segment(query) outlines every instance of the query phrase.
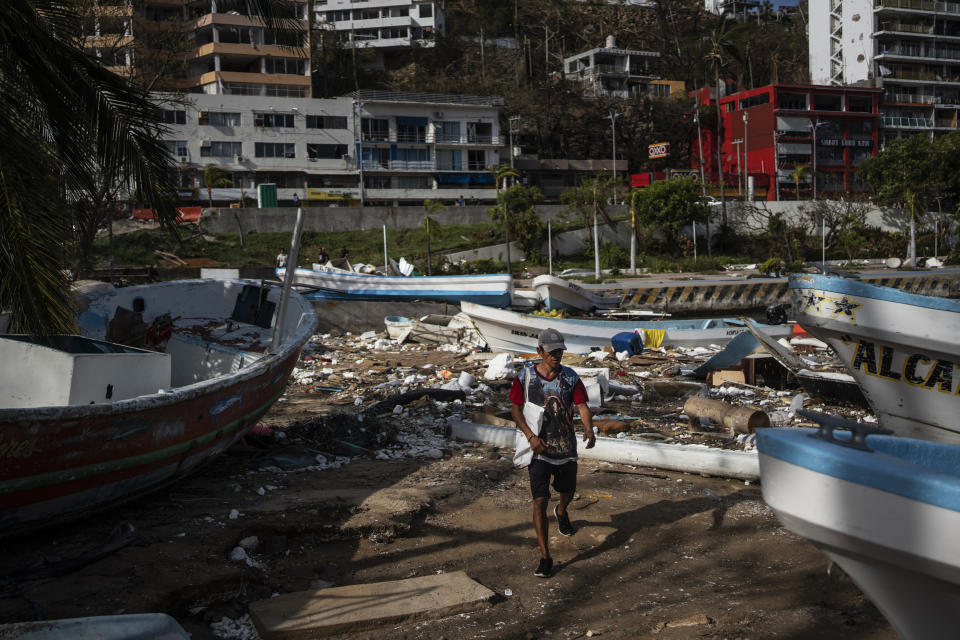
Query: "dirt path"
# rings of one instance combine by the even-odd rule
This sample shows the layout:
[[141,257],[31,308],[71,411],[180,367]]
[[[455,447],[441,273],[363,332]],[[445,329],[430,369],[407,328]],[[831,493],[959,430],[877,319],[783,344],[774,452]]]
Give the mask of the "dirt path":
[[[25,539],[0,541],[0,622],[142,612],[167,612],[200,640],[222,637],[252,639],[251,627],[240,624],[250,602],[287,592],[461,570],[498,594],[496,602],[481,612],[353,634],[351,639],[524,638],[646,638],[896,638],[891,628],[851,581],[810,544],[784,530],[763,502],[756,484],[587,461],[581,462],[579,492],[570,510],[578,532],[572,539],[559,536],[551,519],[551,544],[558,568],[553,579],[534,578],[537,554],[526,473],[512,467],[512,452],[448,441],[446,419],[471,409],[464,404],[415,401],[395,417],[360,421],[350,412],[377,399],[371,388],[389,375],[411,376],[449,369],[455,375],[469,364],[457,353],[351,351],[350,343],[329,338],[305,355],[303,367],[319,376],[292,388],[262,421],[283,437],[250,437],[192,477],[125,507]],[[313,458],[316,443],[333,428],[373,442],[389,437],[394,449],[379,449],[378,458]],[[623,409],[644,416],[644,427],[684,441],[675,408],[649,404],[649,390],[642,405],[623,401]],[[467,398],[474,410],[506,402],[502,385]],[[230,560],[242,540],[249,551],[249,562]]]

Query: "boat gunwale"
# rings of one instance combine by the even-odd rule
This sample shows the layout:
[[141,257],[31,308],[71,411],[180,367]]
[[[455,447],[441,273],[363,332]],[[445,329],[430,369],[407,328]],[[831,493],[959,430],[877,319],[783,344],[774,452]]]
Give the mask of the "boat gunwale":
[[960,313],[960,300],[939,297],[907,292],[896,288],[851,279],[840,276],[813,274],[792,274],[789,279],[789,289],[793,290],[814,289],[855,296],[881,301],[919,307],[934,310],[956,312]]
[[[346,278],[375,279],[382,282],[388,280],[400,282],[419,282],[424,280],[431,282],[452,281],[466,279],[489,279],[492,284],[502,281],[512,282],[512,276],[506,273],[498,274],[476,274],[425,276],[395,276],[332,271],[316,270],[298,266],[295,270],[295,275],[299,272],[304,272],[310,274],[322,274],[329,277]],[[286,272],[286,268],[279,268],[274,271],[278,277],[282,278],[280,271]]]
[[[291,301],[296,301],[301,308],[301,317],[306,317],[307,322],[300,321],[296,331],[285,338],[283,347],[260,358],[253,364],[238,371],[213,378],[174,388],[168,392],[148,394],[108,403],[76,405],[59,405],[23,408],[0,408],[0,424],[30,421],[61,420],[103,415],[131,413],[162,408],[223,390],[254,378],[273,368],[288,358],[292,352],[300,350],[314,332],[317,321],[316,313],[309,301],[291,290]],[[210,284],[210,280],[197,279],[165,282],[124,288],[125,293],[147,288],[182,286],[186,284]],[[117,290],[109,290],[77,297],[92,300],[116,294]],[[259,281],[243,279],[231,279],[223,282],[259,285]]]

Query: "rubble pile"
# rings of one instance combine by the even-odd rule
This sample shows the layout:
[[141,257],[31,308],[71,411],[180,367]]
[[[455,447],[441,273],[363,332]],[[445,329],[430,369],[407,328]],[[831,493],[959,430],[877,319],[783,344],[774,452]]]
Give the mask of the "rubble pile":
[[[508,391],[516,370],[537,355],[496,354],[482,351],[470,340],[438,345],[390,339],[387,334],[370,331],[362,334],[322,334],[311,339],[292,378],[296,391],[323,406],[328,415],[301,421],[289,427],[289,432],[326,456],[328,461],[359,455],[382,459],[409,457],[441,458],[452,448],[462,446],[448,438],[450,423],[463,420],[512,427]],[[632,356],[607,349],[584,355],[565,354],[563,364],[576,368],[587,388],[597,434],[613,437],[670,444],[700,444],[723,449],[751,450],[755,439],[748,433],[735,433],[707,418],[692,418],[682,412],[684,403],[689,397],[705,397],[766,412],[772,426],[814,426],[796,415],[800,407],[869,423],[874,417],[865,409],[824,402],[806,393],[783,371],[787,389],[713,376],[705,382],[692,379],[691,371],[721,350],[717,348],[658,348]],[[802,336],[782,345],[796,354],[807,367],[821,371],[842,368],[822,342]]]

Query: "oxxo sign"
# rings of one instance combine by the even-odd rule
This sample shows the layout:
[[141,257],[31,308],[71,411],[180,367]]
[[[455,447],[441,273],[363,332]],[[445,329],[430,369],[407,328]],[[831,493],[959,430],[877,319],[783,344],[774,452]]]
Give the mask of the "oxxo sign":
[[669,156],[670,152],[670,142],[663,142],[649,145],[648,148],[648,159],[654,159],[663,158]]

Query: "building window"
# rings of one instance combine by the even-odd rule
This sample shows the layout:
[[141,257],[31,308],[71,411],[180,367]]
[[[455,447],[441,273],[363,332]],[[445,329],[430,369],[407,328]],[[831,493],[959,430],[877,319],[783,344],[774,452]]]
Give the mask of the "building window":
[[231,82],[223,83],[223,93],[230,95],[262,95],[262,85],[258,84]]
[[231,157],[242,154],[242,142],[224,142],[212,141],[210,145],[201,147],[201,157]]
[[854,112],[871,113],[873,110],[873,100],[871,96],[862,96],[850,95],[847,100],[847,111]]
[[240,126],[241,122],[241,114],[238,112],[216,112],[200,111],[198,115],[198,124],[203,125],[219,126],[224,127],[231,127]]
[[254,126],[258,127],[283,128],[292,128],[295,126],[294,121],[294,113],[254,112]]
[[290,85],[274,85],[268,84],[266,86],[266,90],[265,94],[270,97],[283,97],[302,98],[306,97],[306,88],[302,86]]
[[385,119],[363,118],[361,124],[361,129],[364,140],[389,140],[389,121]]
[[262,158],[296,158],[295,143],[271,143],[257,142],[255,145],[255,157]]
[[461,152],[457,149],[437,149],[436,153],[437,167],[438,170],[460,171],[462,169],[461,162]]
[[448,142],[459,143],[461,140],[461,129],[460,122],[434,122],[436,142]]
[[311,129],[339,129],[346,130],[348,126],[347,116],[306,115],[306,128]]
[[186,124],[186,110],[165,110],[167,109],[161,111],[161,121],[166,124],[177,124],[182,125]]
[[486,150],[468,150],[468,170],[475,171],[487,170],[486,157]]
[[813,109],[819,111],[842,111],[842,96],[838,95],[824,94],[814,94],[814,100]]
[[335,144],[307,144],[307,150],[308,158],[315,159],[339,159],[347,154],[347,145]]
[[432,187],[431,180],[428,176],[397,176],[397,187],[403,189],[426,189]]
[[744,109],[769,103],[769,93],[764,93],[740,100],[740,109]]
[[340,189],[347,188],[357,188],[357,179],[355,174],[345,175],[321,175],[309,174],[306,179],[308,188],[336,188]]
[[387,176],[368,175],[364,177],[364,187],[372,189],[388,189],[392,188],[391,177]]
[[303,176],[301,172],[289,171],[278,172],[256,172],[255,179],[257,184],[270,183],[275,184],[279,188],[303,188]]
[[305,71],[305,60],[292,58],[268,58],[266,61],[266,72],[276,74],[304,75]]
[[419,5],[419,17],[424,18],[433,16],[433,5],[428,3],[424,3]]
[[778,104],[778,108],[789,110],[807,110],[808,108],[807,95],[798,93],[778,92],[777,98]]
[[183,157],[188,156],[188,148],[186,140],[167,140],[163,142],[172,156]]

